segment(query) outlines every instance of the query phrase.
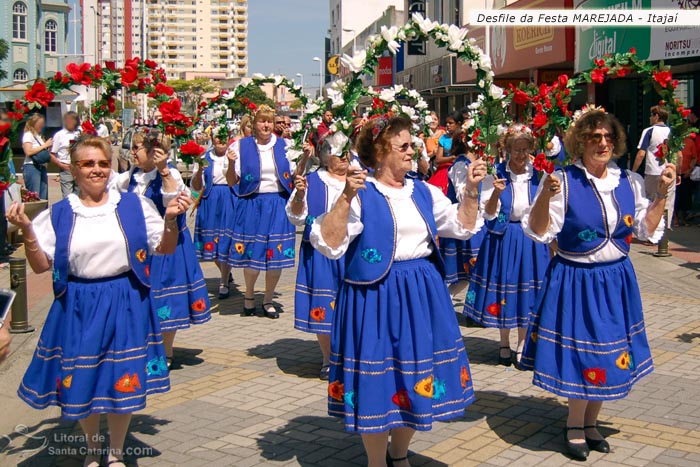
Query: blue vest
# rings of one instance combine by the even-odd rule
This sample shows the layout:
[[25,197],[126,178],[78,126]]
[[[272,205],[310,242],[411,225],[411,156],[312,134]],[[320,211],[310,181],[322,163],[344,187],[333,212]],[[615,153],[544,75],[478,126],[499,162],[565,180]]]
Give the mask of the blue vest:
[[[364,226],[362,233],[351,243],[345,256],[346,265],[345,274],[345,281],[349,283],[364,285],[372,284],[382,280],[391,269],[397,241],[396,234],[396,225],[393,212],[387,199],[377,189],[373,183],[367,183],[367,188],[358,193],[362,206],[369,207],[361,211],[361,220]],[[444,275],[444,262],[439,252],[436,240],[437,230],[433,212],[433,200],[429,189],[421,182],[414,182],[414,190],[411,198],[418,210],[430,233],[433,247],[433,255],[440,273]]]
[[[448,171],[448,185],[447,196],[454,204],[459,202],[457,195],[456,190],[451,178],[450,179],[449,173],[457,162],[464,162],[467,169],[472,162],[467,158],[465,154],[462,154],[457,157]],[[481,190],[479,188],[479,197]]]
[[[499,235],[503,235],[507,225],[510,221],[511,214],[514,202],[514,193],[509,172],[506,171],[506,162],[497,165],[497,178],[505,179],[505,188],[500,194],[500,210],[496,218],[486,222],[487,231]],[[538,177],[534,172],[529,181],[529,193],[528,204],[532,204],[538,188]]]
[[[152,200],[162,218],[165,215],[166,207],[163,202],[162,189],[163,182],[159,173],[156,173],[156,177],[150,181],[143,193],[138,193],[141,195]],[[137,183],[133,174],[140,172],[140,169],[136,168],[132,173],[130,180],[129,179],[128,192],[135,193],[137,189]],[[186,217],[184,213],[177,217],[178,228],[181,230],[186,226]],[[172,166],[170,170],[175,170]]]
[[[208,166],[203,170],[204,190],[201,195],[201,198],[204,199],[208,198],[214,185],[213,180],[213,170],[214,162],[211,156],[212,148],[205,153],[205,157],[208,162]],[[235,190],[231,189],[231,193],[233,194]]]
[[[238,196],[244,197],[253,194],[259,189],[261,178],[261,165],[260,156],[255,138],[251,136],[240,140],[240,165],[241,175],[238,187]],[[289,162],[286,158],[286,144],[283,138],[278,138],[273,148],[274,161],[278,179],[287,194],[291,194],[293,187],[292,177],[290,170]]]
[[[127,247],[127,253],[132,272],[145,287],[150,287],[149,271],[151,259],[147,239],[147,233],[143,210],[138,196],[130,193],[123,193],[116,209],[117,218],[126,241]],[[56,242],[53,266],[53,286],[55,297],[59,297],[66,291],[69,273],[69,249],[75,222],[75,217],[68,199],[64,199],[51,206],[51,221],[56,237]]]
[[560,252],[572,256],[586,256],[598,251],[610,242],[622,252],[628,255],[630,248],[629,242],[633,231],[635,208],[635,199],[633,190],[626,170],[621,169],[620,181],[618,186],[613,192],[613,199],[617,207],[618,217],[615,230],[611,233],[608,228],[608,220],[600,194],[594,185],[586,176],[584,170],[571,164],[564,169],[563,186],[563,193],[566,204],[566,211],[563,228],[557,237]]
[[311,230],[311,226],[316,218],[326,212],[328,194],[328,190],[325,183],[322,181],[317,172],[312,172],[306,177],[308,185],[307,192],[307,208],[308,212],[305,224],[305,228],[303,234],[303,240],[308,242]]

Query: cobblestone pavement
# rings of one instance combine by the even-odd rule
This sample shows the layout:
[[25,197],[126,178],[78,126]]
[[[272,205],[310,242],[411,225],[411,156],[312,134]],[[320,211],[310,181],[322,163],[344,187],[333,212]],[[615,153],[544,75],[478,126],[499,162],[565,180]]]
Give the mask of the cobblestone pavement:
[[[313,336],[293,330],[293,272],[284,271],[276,300],[285,311],[279,320],[241,316],[242,292],[234,287],[232,297],[218,302],[215,298],[212,322],[178,333],[171,392],[151,397],[147,409],[134,415],[126,446],[132,451],[128,465],[157,466],[180,465],[240,466],[273,465],[330,466],[364,465],[365,459],[359,437],[343,432],[340,422],[326,415],[326,384],[317,379],[321,356]],[[648,333],[656,367],[654,373],[640,381],[628,399],[606,403],[601,415],[601,430],[608,438],[614,451],[609,454],[591,453],[588,463],[595,466],[619,465],[642,466],[700,466],[700,283],[698,279],[700,256],[696,244],[672,245],[673,258],[652,257],[653,248],[634,244],[632,256],[642,289]],[[472,368],[477,399],[462,418],[449,423],[437,423],[431,432],[419,433],[413,438],[411,464],[422,466],[547,466],[576,465],[561,453],[566,410],[565,401],[531,385],[531,374],[497,365],[497,330],[461,327]],[[38,339],[38,333],[15,335],[11,359],[0,368],[0,437],[0,465],[81,466],[79,425],[61,421],[57,408],[37,411],[25,406],[14,394]],[[30,323],[40,329],[51,301],[50,275],[29,275]],[[211,293],[217,291],[216,268],[211,264],[203,265]],[[7,271],[0,271],[0,286],[8,286]],[[236,284],[242,284],[242,273],[235,271]],[[697,229],[688,233],[683,237],[698,238]]]

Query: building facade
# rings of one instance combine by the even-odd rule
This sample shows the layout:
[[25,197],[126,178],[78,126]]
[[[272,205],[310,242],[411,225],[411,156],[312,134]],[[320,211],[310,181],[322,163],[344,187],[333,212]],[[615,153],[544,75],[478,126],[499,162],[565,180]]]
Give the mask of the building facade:
[[247,46],[247,0],[154,0],[147,3],[147,56],[161,65],[165,69],[168,79],[191,79],[201,77],[216,79],[232,79],[245,77],[248,71]]
[[343,49],[355,42],[358,49],[364,48],[358,35],[367,28],[391,6],[400,11],[404,10],[404,0],[330,0],[330,55],[340,54]]
[[0,101],[12,100],[18,96],[5,89],[15,86],[23,89],[27,83],[39,77],[47,77],[64,68],[68,62],[67,51],[67,27],[70,8],[66,1],[56,0],[0,0],[0,10],[7,13],[0,16],[0,37],[6,41],[9,47],[8,56],[0,65],[7,73],[7,77],[0,82]]

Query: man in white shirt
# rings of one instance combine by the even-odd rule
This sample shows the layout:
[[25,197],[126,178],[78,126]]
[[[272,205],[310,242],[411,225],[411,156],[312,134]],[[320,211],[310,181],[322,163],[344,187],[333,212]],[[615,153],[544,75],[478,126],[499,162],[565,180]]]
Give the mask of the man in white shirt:
[[70,159],[69,150],[70,146],[79,136],[80,132],[78,127],[79,123],[79,118],[76,112],[68,111],[63,118],[63,129],[59,130],[54,136],[51,152],[51,159],[54,164],[57,165],[60,171],[59,176],[61,187],[62,197],[65,198],[71,193],[78,193],[78,188],[70,171]]
[[[655,156],[659,145],[663,143],[668,139],[671,130],[666,124],[668,117],[668,112],[659,106],[652,106],[650,110],[650,120],[651,126],[645,129],[642,133],[638,147],[638,151],[633,165],[632,170],[636,172],[644,160],[645,162],[645,169],[644,174],[646,197],[652,201],[657,197],[657,192],[658,182],[665,167],[665,163],[663,163]],[[666,208],[668,211],[668,216],[667,223],[670,228],[673,217],[673,212],[675,200],[675,185],[672,185],[667,194]]]
[[104,121],[105,120],[100,120],[100,121],[97,128],[96,127],[97,135],[100,137],[104,138],[108,138],[110,134],[109,130],[107,126]]

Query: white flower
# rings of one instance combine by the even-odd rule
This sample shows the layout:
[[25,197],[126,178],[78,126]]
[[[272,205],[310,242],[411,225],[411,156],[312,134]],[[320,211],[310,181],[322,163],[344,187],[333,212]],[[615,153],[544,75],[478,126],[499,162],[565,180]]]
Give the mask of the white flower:
[[349,140],[347,136],[343,133],[339,132],[335,132],[327,137],[321,151],[328,151],[328,154],[335,156],[342,156]]
[[447,33],[449,45],[448,44],[448,49],[458,51],[462,47],[463,43],[468,31],[464,28],[460,28],[452,23],[448,29]]
[[388,88],[386,89],[382,89],[380,93],[379,92],[379,97],[382,101],[389,102],[393,102],[395,99],[395,92],[392,88]]
[[479,80],[478,84],[479,88],[483,88],[482,89],[485,87],[485,83],[483,79],[481,80]]
[[400,41],[405,41],[407,38],[407,34],[404,28],[400,28],[398,32],[397,37]]
[[504,92],[503,88],[500,87],[493,84],[492,83],[489,92],[492,98],[497,100],[502,98]]
[[433,117],[429,115],[427,115],[424,119],[425,124],[428,125],[433,122]]
[[396,40],[398,33],[398,29],[395,25],[390,28],[385,27],[387,26],[381,26],[381,35],[387,43],[387,46],[391,52],[391,53],[395,55],[400,47],[400,44]]
[[252,75],[252,79],[257,80],[265,79],[265,76],[263,74],[259,73],[255,73]]
[[426,101],[421,98],[420,98],[416,104],[415,105],[416,109],[420,110],[424,110],[428,108],[428,105]]
[[464,123],[462,127],[464,130],[468,130],[469,129],[475,125],[475,119],[471,118],[468,118]]
[[344,103],[343,95],[341,91],[334,89],[331,88],[327,89],[327,97],[332,101],[332,108],[341,107]]
[[281,85],[284,78],[281,76],[277,75],[273,77],[274,81],[274,85],[276,86],[280,86]]
[[489,56],[485,54],[481,54],[479,58],[479,63],[478,65],[480,69],[486,72],[491,71],[492,67],[492,63],[490,58]]
[[329,130],[332,134],[333,133],[337,132],[338,128],[336,123],[334,123],[330,125]]
[[310,122],[312,127],[315,128],[316,128],[320,125],[322,121],[321,118],[312,118]]
[[305,109],[305,113],[310,114],[317,112],[319,109],[320,111],[320,107],[317,103],[313,102],[310,102],[312,103],[308,103]]
[[469,38],[468,41],[469,46],[474,47],[477,43],[476,39],[474,38]]
[[422,139],[415,135],[412,135],[412,143],[416,146],[422,147],[424,144]]
[[301,150],[290,147],[289,147],[286,152],[286,157],[288,161],[293,162],[299,160],[303,153]]
[[479,109],[480,105],[481,104],[477,101],[474,101],[468,105],[468,108],[471,110],[475,110]]
[[362,50],[355,53],[353,57],[344,54],[340,61],[349,68],[351,72],[355,73],[359,72],[364,68],[366,59],[366,52]]
[[408,91],[408,96],[413,99],[418,99],[421,97],[420,93],[416,90],[414,89],[412,89]]
[[430,33],[438,24],[437,22],[432,22],[428,19],[424,18],[420,13],[413,13],[412,16],[413,22],[418,26],[422,33],[426,35]]
[[471,60],[470,65],[473,70],[477,70],[479,63],[476,61],[472,61]]
[[508,129],[508,126],[502,124],[497,126],[497,133],[498,135],[502,135],[506,133]]
[[225,94],[224,93],[223,98],[226,100],[234,100],[236,97],[234,93],[230,92]]
[[416,118],[417,118],[415,110],[411,107],[402,105],[401,108],[401,112],[408,116],[410,120],[414,120]]
[[395,93],[402,93],[404,90],[404,86],[400,84],[393,86]]

